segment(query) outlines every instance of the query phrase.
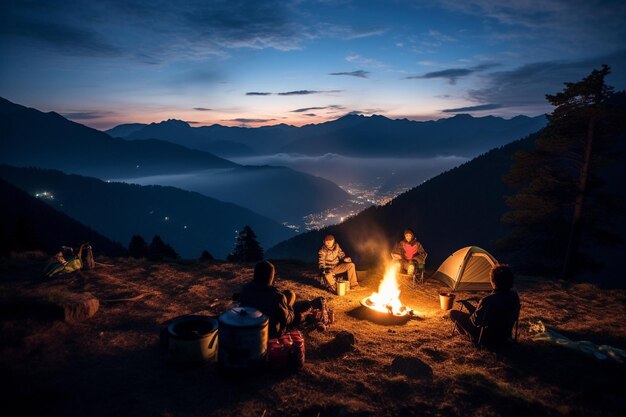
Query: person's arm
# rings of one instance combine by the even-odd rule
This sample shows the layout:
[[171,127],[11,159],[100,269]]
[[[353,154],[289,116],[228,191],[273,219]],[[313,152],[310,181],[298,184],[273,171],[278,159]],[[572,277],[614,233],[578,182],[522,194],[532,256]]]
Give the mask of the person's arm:
[[318,252],[318,267],[320,271],[324,271],[325,267],[325,257],[326,259],[325,253],[323,248],[321,248]]
[[420,263],[424,264],[426,259],[427,255],[427,254],[425,250],[419,241],[417,243],[417,252],[415,256],[413,257]]
[[481,299],[476,309],[470,317],[471,322],[476,326],[479,327],[483,326],[486,322],[486,309],[484,299],[485,298]]
[[403,249],[402,250],[401,242],[396,242],[396,243],[391,253],[392,258],[396,260],[398,260],[402,259]]
[[294,319],[294,312],[292,307],[288,305],[287,300],[284,294],[280,294],[282,295],[278,308],[278,313],[279,315],[278,320],[281,325],[281,329],[283,329],[288,325],[292,323]]
[[337,242],[337,256],[341,262],[346,256],[344,252],[341,248]]

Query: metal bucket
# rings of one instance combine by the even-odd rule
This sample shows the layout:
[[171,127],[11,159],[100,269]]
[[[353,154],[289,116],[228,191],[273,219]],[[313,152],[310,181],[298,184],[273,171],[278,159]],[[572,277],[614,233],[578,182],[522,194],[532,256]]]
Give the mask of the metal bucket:
[[345,296],[347,291],[348,285],[349,284],[345,281],[340,281],[336,283],[337,291],[337,295],[340,296]]
[[218,347],[218,323],[216,319],[208,317],[193,315],[176,318],[167,326],[168,338],[168,356],[170,360],[177,363],[198,364],[217,361]]
[[255,308],[243,306],[231,309],[220,315],[219,320],[220,338],[218,359],[220,364],[223,368],[244,370],[262,366],[265,360],[268,341],[268,318]]
[[443,291],[439,293],[440,299],[440,306],[442,310],[448,310],[452,309],[456,295],[454,293],[446,292]]

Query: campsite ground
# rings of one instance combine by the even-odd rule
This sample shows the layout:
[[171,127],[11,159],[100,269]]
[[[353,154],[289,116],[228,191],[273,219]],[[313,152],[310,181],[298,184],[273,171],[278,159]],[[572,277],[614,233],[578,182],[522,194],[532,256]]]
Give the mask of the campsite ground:
[[[38,278],[44,259],[37,255],[3,258],[0,267],[2,301],[34,296],[52,298],[87,291],[100,299],[100,310],[89,320],[72,323],[8,314],[4,308],[0,334],[0,366],[4,383],[2,408],[17,410],[10,415],[85,416],[413,416],[540,416],[626,416],[626,366],[598,361],[577,351],[533,341],[528,322],[541,321],[573,339],[626,348],[626,290],[603,290],[589,284],[573,284],[522,277],[517,285],[522,301],[519,342],[499,354],[476,349],[463,338],[450,336],[451,325],[440,310],[437,295],[440,283],[428,282],[414,289],[403,281],[401,299],[420,315],[403,326],[384,326],[361,319],[357,313],[360,299],[376,289],[380,274],[374,270],[361,277],[368,290],[354,291],[343,297],[332,296],[318,287],[313,266],[290,262],[276,262],[279,288],[295,288],[304,299],[327,295],[337,322],[324,332],[314,331],[306,334],[307,364],[298,373],[270,373],[232,377],[219,373],[214,365],[192,368],[169,365],[159,346],[160,322],[187,313],[216,315],[228,308],[232,294],[251,276],[251,265],[242,266],[222,263],[154,263],[132,259],[100,259],[97,269],[44,281]],[[357,339],[353,349],[345,353],[332,349],[334,336],[345,329]],[[140,296],[136,301],[106,301]]]

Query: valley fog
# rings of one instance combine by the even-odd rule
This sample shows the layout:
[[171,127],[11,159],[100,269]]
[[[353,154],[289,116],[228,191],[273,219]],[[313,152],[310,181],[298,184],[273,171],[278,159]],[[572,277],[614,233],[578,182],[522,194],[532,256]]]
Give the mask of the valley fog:
[[330,180],[353,195],[358,196],[363,196],[373,204],[382,204],[397,195],[443,172],[466,162],[468,158],[453,156],[445,156],[430,158],[365,158],[347,157],[335,154],[328,154],[321,156],[312,156],[288,154],[282,154],[248,157],[234,157],[229,159],[243,165],[266,165],[283,166]]
[[[270,210],[263,210],[258,203],[264,199],[261,191],[250,186],[250,176],[260,175],[254,172],[241,172],[237,169],[225,169],[207,170],[183,174],[147,176],[121,179],[121,181],[143,185],[157,185],[172,186],[191,191],[195,191],[205,195],[253,209],[299,232],[319,228],[338,223],[372,205],[383,205],[399,194],[443,172],[466,162],[467,158],[453,156],[429,158],[359,158],[330,154],[318,157],[285,154],[263,156],[231,158],[236,163],[249,166],[278,166],[285,167],[332,181],[350,194],[350,199],[330,209],[320,211],[312,207],[306,214],[297,218]],[[299,199],[300,189],[283,187],[281,191],[283,195],[295,200]],[[243,200],[240,193],[235,193],[242,187],[249,188]],[[277,205],[268,200],[269,207],[276,209]]]

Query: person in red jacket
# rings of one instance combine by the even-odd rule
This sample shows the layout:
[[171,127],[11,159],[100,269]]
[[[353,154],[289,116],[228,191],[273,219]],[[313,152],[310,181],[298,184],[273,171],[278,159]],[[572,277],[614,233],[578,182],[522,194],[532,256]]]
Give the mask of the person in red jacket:
[[404,229],[404,239],[398,242],[391,253],[392,258],[399,264],[399,267],[409,275],[413,276],[418,270],[423,270],[425,265],[427,254],[420,242],[416,240],[414,232],[412,229]]

